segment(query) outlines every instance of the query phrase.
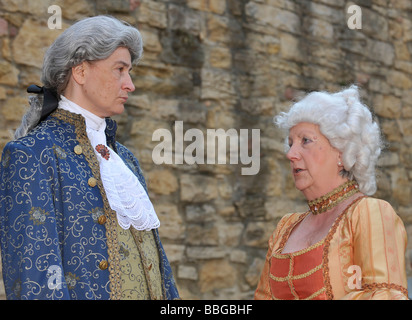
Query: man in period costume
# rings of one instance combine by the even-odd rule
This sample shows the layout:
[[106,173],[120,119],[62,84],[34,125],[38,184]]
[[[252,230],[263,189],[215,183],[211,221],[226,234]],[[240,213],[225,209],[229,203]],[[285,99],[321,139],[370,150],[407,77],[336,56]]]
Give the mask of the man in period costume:
[[31,86],[28,91],[39,95],[30,98],[30,108],[16,134],[16,140],[8,143],[4,150],[0,168],[0,236],[4,283],[8,299],[179,299],[172,271],[158,235],[159,221],[147,193],[146,185],[138,161],[128,149],[115,140],[116,124],[110,117],[123,112],[128,95],[135,89],[129,73],[142,55],[142,39],[137,29],[112,17],[98,16],[79,21],[60,35],[45,54],[42,78],[43,87]]

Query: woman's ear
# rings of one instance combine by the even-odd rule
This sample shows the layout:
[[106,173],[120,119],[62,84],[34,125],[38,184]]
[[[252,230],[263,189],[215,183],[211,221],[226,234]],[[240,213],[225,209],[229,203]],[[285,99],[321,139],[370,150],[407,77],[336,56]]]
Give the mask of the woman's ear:
[[343,153],[339,152],[337,162],[338,167],[343,167],[342,158],[342,154]]

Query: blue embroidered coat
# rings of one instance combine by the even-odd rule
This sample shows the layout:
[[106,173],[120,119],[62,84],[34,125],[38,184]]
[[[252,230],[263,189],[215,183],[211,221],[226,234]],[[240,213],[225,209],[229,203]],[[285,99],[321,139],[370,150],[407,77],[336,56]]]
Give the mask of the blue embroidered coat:
[[[79,115],[57,109],[26,136],[7,144],[3,152],[0,169],[0,234],[3,276],[7,299],[119,299],[121,290],[119,254],[120,250],[117,238],[117,226],[116,214],[110,207],[100,179],[99,166],[93,150],[87,137],[84,118]],[[106,119],[107,125],[106,133],[108,145],[115,150],[137,177],[146,190],[146,185],[138,161],[127,148],[115,141],[116,123],[110,119]],[[157,231],[153,230],[159,256],[159,263],[164,299],[174,299],[179,298],[172,272]],[[104,223],[97,223],[95,215],[99,212],[105,216]],[[71,281],[76,274],[75,282]]]

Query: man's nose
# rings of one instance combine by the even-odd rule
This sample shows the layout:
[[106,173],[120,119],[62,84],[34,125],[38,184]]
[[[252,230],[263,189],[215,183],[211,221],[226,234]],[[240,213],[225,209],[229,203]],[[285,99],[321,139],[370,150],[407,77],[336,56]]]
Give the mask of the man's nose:
[[129,92],[131,92],[135,91],[135,87],[134,85],[130,74],[128,74],[123,85],[123,89]]

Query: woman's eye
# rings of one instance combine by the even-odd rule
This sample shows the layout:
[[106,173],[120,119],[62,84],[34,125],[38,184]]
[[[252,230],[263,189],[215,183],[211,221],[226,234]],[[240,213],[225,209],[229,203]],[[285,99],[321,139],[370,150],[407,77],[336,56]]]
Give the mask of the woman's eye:
[[308,138],[303,138],[302,140],[303,144],[306,144],[311,142],[312,140]]

